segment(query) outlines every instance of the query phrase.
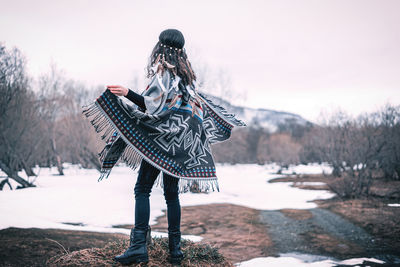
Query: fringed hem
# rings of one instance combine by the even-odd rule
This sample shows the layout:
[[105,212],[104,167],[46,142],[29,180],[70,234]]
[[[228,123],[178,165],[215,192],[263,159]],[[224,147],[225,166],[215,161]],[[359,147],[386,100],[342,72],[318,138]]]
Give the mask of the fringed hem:
[[[111,136],[115,130],[113,126],[111,121],[103,112],[101,108],[97,106],[96,102],[90,104],[89,105],[83,106],[83,110],[82,113],[87,117],[94,128],[96,132],[100,134],[102,140],[108,140]],[[89,117],[91,117],[94,119],[89,119]],[[104,150],[101,152],[100,153],[104,153]]]
[[[174,179],[179,179],[178,182],[178,193],[185,193],[189,192],[196,193],[202,193],[215,192],[215,191],[219,192],[219,189],[218,180],[214,178],[212,179],[188,179],[184,178],[168,177],[171,179],[165,179],[166,182],[171,183],[172,183]],[[166,173],[160,172],[155,182],[155,185],[160,187],[164,189],[165,185],[163,175]]]
[[229,122],[236,126],[246,126],[246,125],[243,121],[236,118],[235,115],[235,114],[228,113],[226,109],[225,108],[221,106],[216,104],[202,93],[199,93],[198,91],[198,95],[205,100],[211,109],[218,114],[228,122]]
[[98,178],[98,182],[99,182],[105,178],[107,179],[110,173],[111,173],[111,169],[101,169],[100,172],[100,177]]
[[[116,163],[123,162],[127,164],[131,169],[136,170],[143,159],[161,171],[154,183],[164,188],[163,179],[163,174],[165,173],[171,176],[172,179],[179,179],[178,186],[179,193],[192,192],[201,193],[199,192],[219,191],[219,188],[217,178],[192,178],[180,177],[160,168],[156,164],[149,160],[131,145],[119,131],[118,129],[99,106],[95,102],[83,107],[82,113],[88,118],[93,117],[90,121],[96,132],[100,134],[102,140],[109,140],[113,133],[116,131],[123,140],[127,144],[123,152]],[[100,176],[98,179],[99,183],[103,178],[107,179],[111,172],[112,168],[102,168],[100,171]],[[105,157],[105,148],[99,154],[100,158]]]

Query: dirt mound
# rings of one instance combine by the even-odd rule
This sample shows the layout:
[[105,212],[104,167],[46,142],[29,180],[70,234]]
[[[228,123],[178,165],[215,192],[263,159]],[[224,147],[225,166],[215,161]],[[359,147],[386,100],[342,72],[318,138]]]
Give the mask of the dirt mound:
[[[120,264],[113,261],[113,257],[122,253],[128,246],[130,240],[122,240],[109,243],[102,248],[96,248],[84,249],[70,253],[54,256],[48,260],[47,265],[51,267],[74,266],[120,266]],[[181,266],[233,266],[233,264],[229,262],[220,254],[216,248],[206,244],[200,243],[196,243],[186,240],[182,240],[182,250],[185,257]],[[168,254],[168,238],[153,238],[152,244],[148,246],[149,256],[149,263],[136,265],[137,266],[170,266],[167,260]]]

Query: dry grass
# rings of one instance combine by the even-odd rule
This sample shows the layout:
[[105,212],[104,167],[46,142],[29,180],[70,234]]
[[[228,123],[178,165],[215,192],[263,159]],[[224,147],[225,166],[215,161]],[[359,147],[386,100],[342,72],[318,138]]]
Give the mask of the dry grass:
[[[271,179],[269,182],[271,183],[284,182],[293,182],[293,187],[296,187],[301,189],[318,190],[329,190],[329,188],[328,184],[332,182],[334,180],[332,177],[326,176],[320,174],[316,175],[308,174],[306,175],[289,175],[285,177]],[[303,182],[318,182],[327,183],[323,185],[304,185]]]
[[[120,264],[113,261],[113,257],[122,253],[128,247],[129,241],[127,240],[122,240],[107,244],[104,248],[95,248],[85,249],[62,255],[54,256],[48,260],[47,265],[51,267],[76,266],[120,266]],[[214,266],[233,267],[232,263],[228,262],[218,251],[216,248],[206,244],[197,244],[187,240],[182,240],[182,250],[185,257],[180,266]],[[149,263],[146,264],[142,263],[135,266],[170,266],[167,260],[168,254],[168,238],[153,238],[153,243],[148,246],[149,256]]]
[[309,210],[305,210],[289,209],[281,209],[280,212],[284,214],[286,216],[292,219],[299,220],[306,220],[312,218],[313,215],[312,214]]

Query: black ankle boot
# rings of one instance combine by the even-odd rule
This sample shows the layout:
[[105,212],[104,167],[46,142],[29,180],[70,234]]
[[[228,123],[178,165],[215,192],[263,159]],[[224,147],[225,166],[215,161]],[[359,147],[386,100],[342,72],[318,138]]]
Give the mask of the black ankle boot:
[[175,232],[169,232],[168,237],[169,235],[169,249],[170,253],[169,262],[173,264],[181,264],[181,262],[183,258],[183,254],[181,250],[181,232],[179,231]]
[[146,239],[148,230],[145,231],[133,228],[131,231],[130,238],[130,245],[128,249],[121,255],[117,256],[114,257],[114,260],[119,262],[124,265],[132,264],[133,263],[148,262],[148,254],[146,245],[147,237]]

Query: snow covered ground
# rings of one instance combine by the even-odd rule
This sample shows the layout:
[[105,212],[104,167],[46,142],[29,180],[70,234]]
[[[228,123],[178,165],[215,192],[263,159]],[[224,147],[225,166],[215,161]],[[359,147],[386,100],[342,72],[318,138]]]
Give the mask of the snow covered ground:
[[[273,164],[263,166],[252,164],[239,164],[237,165],[217,165],[217,172],[221,192],[216,192],[209,194],[182,194],[181,199],[183,205],[195,205],[213,203],[230,203],[263,210],[271,210],[287,208],[300,209],[307,209],[316,207],[316,203],[309,202],[316,199],[325,199],[330,198],[334,195],[328,191],[322,190],[303,190],[291,186],[293,182],[267,183],[268,180],[283,176],[275,174],[280,167]],[[326,166],[312,165],[302,165],[289,168],[288,172],[291,173],[297,169],[301,169],[305,173],[322,173],[322,170],[328,171]]]
[[[65,176],[58,176],[55,168],[50,169],[46,168],[34,170],[39,174],[35,183],[38,187],[19,190],[8,190],[0,191],[0,229],[11,227],[29,228],[29,227],[110,232],[129,234],[129,229],[111,227],[115,225],[128,224],[134,224],[134,185],[136,181],[137,173],[129,168],[124,166],[115,167],[108,179],[97,182],[99,174],[96,170],[82,169],[75,165],[65,164]],[[311,200],[331,198],[333,194],[324,190],[306,190],[293,187],[291,182],[283,183],[268,183],[269,179],[281,177],[275,173],[280,169],[275,164],[261,166],[253,164],[243,164],[231,165],[217,164],[217,172],[221,192],[214,192],[207,194],[201,194],[185,193],[180,196],[181,205],[186,206],[216,203],[230,203],[265,210],[270,210],[287,208],[300,209],[312,208],[316,206]],[[307,262],[296,257],[282,255],[282,257],[257,258],[243,263],[239,266],[265,266],[266,262],[270,266],[284,266],[281,264],[316,266],[311,262]],[[155,218],[163,214],[162,210],[166,208],[162,189],[154,186],[151,198],[151,224],[155,223]],[[311,174],[315,173],[330,172],[330,167],[318,165],[300,165],[291,167],[283,173]],[[194,236],[182,236],[195,241],[200,241],[202,237]],[[323,260],[319,266],[331,266],[329,260]],[[165,236],[167,233],[153,233],[154,236]],[[6,175],[0,171],[0,177]],[[25,176],[21,171],[20,175]]]
[[[0,229],[13,226],[25,228],[30,227],[86,230],[106,232],[125,232],[125,229],[111,228],[112,225],[125,224],[134,224],[134,189],[137,173],[129,168],[121,166],[114,168],[109,178],[97,183],[99,173],[95,170],[82,169],[77,166],[66,165],[65,176],[58,176],[55,168],[51,169],[46,168],[35,171],[40,174],[36,180],[37,187],[20,190],[11,190],[0,191],[0,212],[7,215],[0,218]],[[333,195],[327,191],[313,190],[303,190],[289,186],[293,183],[267,183],[268,180],[280,176],[272,173],[277,171],[278,167],[274,165],[237,164],[239,165],[217,165],[217,171],[221,192],[214,192],[207,194],[201,194],[185,193],[180,196],[181,205],[186,206],[216,203],[230,203],[265,210],[288,208],[295,208],[302,209],[315,207],[315,204],[308,201],[320,198],[329,198]],[[154,186],[151,198],[151,223],[155,224],[155,218],[163,214],[162,210],[166,208],[162,189]],[[321,166],[314,165],[300,167],[305,172],[316,172],[317,168],[321,173]],[[81,223],[78,226],[64,223]]]

